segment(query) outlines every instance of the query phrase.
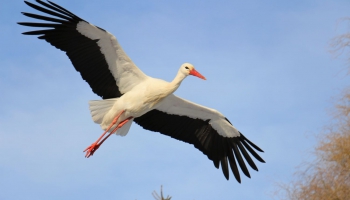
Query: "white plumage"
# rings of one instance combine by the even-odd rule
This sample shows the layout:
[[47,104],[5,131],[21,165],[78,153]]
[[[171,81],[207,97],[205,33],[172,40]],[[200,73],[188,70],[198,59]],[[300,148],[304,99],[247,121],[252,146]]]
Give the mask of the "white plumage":
[[199,119],[206,120],[210,119],[209,124],[217,131],[219,135],[230,138],[232,137],[236,137],[240,135],[239,131],[232,125],[228,122],[222,114],[216,110],[194,103],[171,94],[162,102],[160,104],[157,108],[159,110],[170,114],[183,116],[187,116],[191,118],[195,118]]
[[[169,103],[173,102],[176,106],[175,97],[169,97],[180,85],[184,78],[188,76],[194,69],[193,65],[186,63],[181,66],[176,78],[171,82],[167,82],[162,80],[149,77],[145,78],[138,84],[131,88],[119,98],[113,99],[114,103],[108,110],[102,108],[100,113],[95,108],[94,111],[99,116],[103,116],[102,112],[106,112],[100,124],[103,130],[107,130],[107,129],[118,114],[124,111],[122,115],[118,119],[116,125],[112,126],[111,131],[121,122],[130,117],[135,118],[139,117],[150,111],[159,107],[159,106],[163,107],[167,104],[162,105],[163,100]],[[182,104],[184,109],[178,109],[183,111],[182,115],[189,114],[198,118],[196,115],[209,119],[215,115],[221,115],[223,120],[225,120],[221,114],[217,112],[213,112],[208,108],[196,106],[188,101],[183,101]],[[101,100],[99,104],[104,108],[111,106],[111,100]],[[172,114],[177,114],[172,112],[173,111],[177,112],[176,109],[170,109],[165,113]],[[230,137],[233,137],[235,133],[230,132]],[[137,74],[132,70],[130,70],[130,74]],[[189,109],[187,109],[192,107],[194,112]],[[211,112],[211,116],[207,115]]]
[[[36,0],[41,6],[36,5],[25,1],[26,4],[35,9],[50,15],[51,17],[28,13],[22,13],[26,16],[44,21],[46,23],[19,22],[20,25],[45,28],[40,30],[25,32],[24,35],[37,35],[62,51],[66,52],[76,70],[80,73],[82,77],[91,87],[93,92],[104,99],[89,102],[93,121],[99,124],[105,132],[99,139],[86,149],[87,157],[91,156],[109,135],[117,131],[118,135],[126,136],[133,121],[148,130],[155,131],[182,141],[192,144],[210,159],[218,169],[220,165],[225,176],[229,180],[229,165],[237,181],[241,182],[237,162],[245,176],[251,177],[243,159],[255,170],[258,170],[250,155],[261,162],[265,162],[254,150],[263,152],[260,148],[250,141],[231,124],[221,113],[216,110],[190,102],[173,94],[187,76],[192,75],[205,79],[202,75],[197,72],[191,64],[187,63],[183,64],[172,82],[168,82],[145,75],[132,61],[123,50],[114,36],[103,29],[93,25],[60,6],[50,1],[46,2]],[[102,140],[106,132],[111,133]]]
[[88,38],[92,40],[98,40],[97,43],[100,48],[100,50],[105,57],[109,69],[115,79],[119,89],[122,94],[127,92],[131,90],[134,86],[148,78],[139,68],[138,69],[129,57],[125,53],[115,37],[110,33],[108,31],[104,31],[89,23],[84,21],[80,21],[77,25],[77,31]]

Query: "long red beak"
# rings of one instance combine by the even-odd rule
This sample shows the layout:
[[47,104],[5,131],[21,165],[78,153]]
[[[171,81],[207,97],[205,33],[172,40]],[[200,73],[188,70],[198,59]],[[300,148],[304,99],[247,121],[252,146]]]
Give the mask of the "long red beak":
[[206,80],[206,78],[197,71],[194,69],[192,69],[189,74],[200,78],[204,80]]

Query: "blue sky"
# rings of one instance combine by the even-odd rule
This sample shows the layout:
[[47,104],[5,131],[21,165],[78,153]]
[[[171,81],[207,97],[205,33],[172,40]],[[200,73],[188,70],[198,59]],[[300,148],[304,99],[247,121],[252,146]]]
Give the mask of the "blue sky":
[[350,2],[346,0],[266,1],[154,1],[150,0],[128,1],[101,0],[97,1],[71,0],[54,1],[84,19],[113,33],[133,61],[148,75],[171,81],[180,65],[185,62],[193,63],[197,70],[206,77],[207,81],[191,77],[186,79],[176,93],[182,97],[220,111],[246,136],[266,152],[260,155],[266,160],[265,164],[258,163],[259,172],[251,171],[251,179],[244,177],[241,184],[236,183],[231,172],[229,182],[224,177],[203,154],[192,146],[153,132],[147,131],[134,124],[126,137],[113,136],[92,157],[86,160],[82,151],[95,140],[102,132],[99,126],[93,123],[88,108],[88,101],[99,99],[74,69],[65,54],[46,43],[31,36],[20,35],[31,28],[18,26],[16,22],[31,21],[19,12],[36,12],[21,1],[15,0],[1,6],[0,11],[0,93],[0,199],[153,199],[151,193],[163,185],[165,194],[172,195],[174,200],[185,199],[271,199],[270,194],[276,182],[291,180],[295,168],[303,161],[312,158],[311,151],[317,140],[312,136],[322,131],[330,119],[329,111],[333,106],[334,100],[349,83],[346,76],[347,64],[345,58],[334,59],[329,52],[329,43],[331,39],[347,30],[344,22],[339,24],[340,18],[349,17]]

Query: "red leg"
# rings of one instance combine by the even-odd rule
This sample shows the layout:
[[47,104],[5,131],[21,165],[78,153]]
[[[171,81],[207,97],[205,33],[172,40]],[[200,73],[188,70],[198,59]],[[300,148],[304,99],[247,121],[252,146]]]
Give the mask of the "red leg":
[[114,119],[111,124],[106,130],[97,140],[97,141],[92,144],[83,151],[83,152],[87,152],[85,157],[88,157],[92,155],[94,153],[90,153],[93,152],[97,150],[99,146],[98,143],[104,136],[112,127],[113,126],[114,126],[119,118],[125,111],[126,110],[124,110],[120,112]]
[[[98,141],[97,141],[87,148],[84,152],[87,151],[85,157],[87,157],[87,158],[93,155],[94,153],[107,138],[114,133],[120,128],[124,125],[131,119],[133,118],[131,117],[128,118],[119,123],[117,127],[112,130],[104,139],[99,142],[99,141],[101,137],[100,137]],[[114,125],[109,126],[111,127]]]
[[131,119],[133,118],[131,117],[128,118],[118,124],[118,126],[105,137],[98,145],[101,145],[108,137],[114,133],[120,128],[124,125]]

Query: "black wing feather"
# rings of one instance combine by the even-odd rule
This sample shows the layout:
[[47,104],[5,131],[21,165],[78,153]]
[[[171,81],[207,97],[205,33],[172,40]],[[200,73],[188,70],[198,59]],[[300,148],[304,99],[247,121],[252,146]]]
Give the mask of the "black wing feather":
[[47,22],[55,22],[53,23],[41,23],[21,22],[17,23],[24,26],[43,28],[48,28],[50,29],[37,30],[25,32],[22,34],[29,35],[38,35],[38,39],[43,39],[50,43],[50,44],[63,51],[67,54],[76,70],[80,73],[82,77],[91,87],[93,92],[104,99],[120,97],[122,95],[111,72],[108,67],[105,57],[100,50],[100,48],[97,44],[98,40],[92,40],[79,33],[76,29],[78,23],[85,20],[78,17],[69,11],[58,5],[52,2],[47,3],[37,0],[37,1],[41,6],[25,1],[27,5],[35,9],[54,17],[22,12],[25,16]]
[[[64,13],[66,13],[71,16],[79,18],[80,17],[78,17],[74,14],[66,9],[51,1],[48,1],[49,3],[55,7],[60,10]],[[37,0],[35,1],[40,2],[40,0]]]
[[239,151],[237,147],[237,143],[233,143],[232,145],[234,154],[235,154],[237,160],[240,167],[242,171],[246,176],[250,178],[250,175],[248,170],[242,157],[240,152]]
[[65,19],[69,21],[72,21],[72,18],[58,13],[52,11],[36,5],[29,2],[25,1],[26,4],[31,7],[42,12],[55,16],[61,18]]
[[135,118],[134,121],[145,129],[158,132],[184,142],[192,144],[206,155],[209,159],[213,161],[215,167],[217,168],[221,165],[224,176],[229,180],[229,175],[228,162],[237,181],[241,182],[238,168],[237,161],[243,173],[248,177],[250,177],[249,172],[244,162],[243,156],[254,170],[258,170],[250,156],[249,153],[254,157],[261,162],[265,162],[251,147],[251,146],[260,151],[261,149],[245,138],[242,133],[239,137],[227,138],[219,135],[213,127],[209,124],[209,120],[194,119],[186,116],[173,115],[157,110],[152,110],[140,117]]
[[[55,23],[43,23],[19,22],[19,25],[42,28],[49,28],[49,29],[29,31],[24,33],[26,35],[38,35],[38,39],[44,39],[52,45],[65,52],[70,59],[76,70],[79,71],[83,79],[87,81],[94,93],[105,99],[119,97],[122,95],[113,76],[109,70],[104,56],[101,52],[96,40],[92,40],[79,33],[76,29],[78,23],[84,20],[62,7],[50,1],[47,3],[40,0],[35,1],[43,6],[43,7],[24,1],[27,5],[37,10],[59,18],[55,18],[29,13],[22,13],[27,17]],[[227,138],[219,135],[211,126],[208,120],[193,119],[186,116],[171,115],[157,110],[153,110],[133,120],[147,130],[156,131],[182,141],[192,144],[206,155],[212,160],[216,169],[221,165],[224,176],[229,180],[229,172],[228,163],[237,181],[241,182],[237,161],[245,176],[251,177],[248,170],[241,155],[241,152],[248,163],[254,170],[258,170],[248,152],[261,162],[265,162],[254,150],[263,152],[260,148],[246,138],[242,133],[239,137]]]
[[240,176],[237,165],[235,159],[234,154],[233,156],[233,151],[230,149],[227,150],[228,154],[228,157],[230,165],[232,172],[234,175],[236,179],[240,184],[241,181]]
[[[74,19],[79,20],[77,21],[82,20],[74,14],[65,9],[61,9],[58,7],[54,7],[56,6],[51,5],[40,0],[36,0],[36,2],[46,7],[58,12],[59,13],[63,14]],[[47,1],[50,3],[53,3],[49,1]]]

